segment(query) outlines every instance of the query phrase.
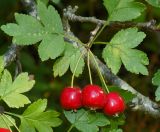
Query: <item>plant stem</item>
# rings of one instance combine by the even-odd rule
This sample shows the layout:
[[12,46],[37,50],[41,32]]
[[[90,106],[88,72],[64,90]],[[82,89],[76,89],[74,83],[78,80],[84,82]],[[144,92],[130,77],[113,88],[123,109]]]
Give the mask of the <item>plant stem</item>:
[[74,125],[72,124],[67,131],[68,132],[69,132],[73,129]]
[[87,45],[82,42],[78,39],[73,36],[67,34],[67,33],[65,34],[64,35],[64,36],[71,40],[73,40],[78,43],[85,47],[87,47]]
[[13,124],[13,126],[18,130],[16,131],[21,132],[17,126],[16,127],[16,123],[15,125],[13,121],[12,123],[12,120],[11,120],[4,114],[3,114],[8,120],[9,122],[10,120],[11,124]]
[[103,75],[102,75],[98,64],[92,52],[90,51],[89,51],[93,58],[97,68],[98,73],[99,73],[100,78],[102,81],[108,93],[109,93],[109,90],[104,79]]
[[93,43],[101,33],[104,29],[109,23],[107,20],[103,26],[96,35],[93,39],[89,44],[88,47],[91,48],[93,44]]
[[8,112],[3,112],[6,114],[11,115],[16,117],[21,118],[21,116],[17,114]]
[[108,42],[93,42],[93,44],[103,44],[106,45],[111,43]]
[[90,82],[91,86],[93,84],[92,79],[91,71],[90,66],[90,55],[88,50],[87,55],[87,63],[89,74]]
[[7,129],[8,127],[11,132],[12,132],[11,128],[10,127],[5,120],[3,116],[4,114],[0,114],[3,115],[1,116],[7,127]]
[[80,57],[79,57],[74,70],[71,81],[71,87],[73,88],[74,79],[75,73],[77,69],[79,63],[81,59],[83,54],[81,54]]

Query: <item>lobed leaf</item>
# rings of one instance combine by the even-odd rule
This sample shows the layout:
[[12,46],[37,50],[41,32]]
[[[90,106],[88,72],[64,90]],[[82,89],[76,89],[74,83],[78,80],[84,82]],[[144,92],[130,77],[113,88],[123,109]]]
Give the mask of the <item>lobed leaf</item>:
[[145,10],[145,5],[139,2],[134,2],[134,0],[103,0],[105,8],[107,9],[109,16],[108,20],[111,21],[128,21],[136,18],[140,16],[143,11]]
[[160,85],[156,90],[155,94],[156,98],[155,99],[156,101],[160,101]]
[[[48,9],[44,3],[40,1],[38,1],[37,9],[40,20],[39,20],[32,16],[21,14],[16,13],[15,15],[16,23],[18,24],[11,23],[1,26],[1,29],[8,35],[13,37],[12,41],[17,44],[20,45],[27,45],[34,44],[38,42],[40,42],[40,44],[38,50],[39,55],[42,61],[44,61],[50,58],[53,59],[57,58],[59,56],[63,53],[65,45],[63,37],[63,28],[62,24],[61,19],[58,13],[53,6],[49,6]],[[46,0],[43,2],[48,2]]]
[[[83,72],[84,64],[85,66],[84,60],[81,56],[81,52],[78,50],[70,59],[70,68],[73,74],[76,67],[75,76],[79,77],[78,76]],[[77,68],[76,66],[77,64]]]
[[110,125],[111,126],[106,126],[108,127],[104,128],[104,132],[109,132],[107,131],[112,132],[122,132],[122,129],[119,128],[119,126],[124,125],[125,121],[125,118],[124,114],[120,114],[122,115],[118,115],[117,117],[109,117]]
[[23,73],[19,74],[17,78],[12,82],[12,78],[10,73],[6,70],[4,70],[1,80],[0,85],[0,95],[1,99],[5,101],[9,107],[16,108],[22,107],[26,104],[30,103],[30,100],[25,95],[21,94],[24,93],[30,90],[33,86],[35,82],[34,80],[29,80],[29,78],[27,73]]
[[48,60],[49,58],[54,59],[61,55],[64,50],[65,45],[64,42],[63,37],[60,35],[52,34],[47,36],[45,36],[47,37],[43,39],[38,48],[38,52],[40,57],[42,61]]
[[152,83],[157,86],[159,86],[160,84],[160,68],[154,75],[154,77],[152,79]]
[[[14,123],[15,125],[15,121],[11,116],[3,114],[0,114],[0,128],[7,128],[13,126],[13,123]],[[12,124],[11,121],[13,122]]]
[[126,104],[132,100],[136,95],[127,90],[124,90],[118,87],[114,86],[109,86],[111,87],[108,87],[110,92],[117,92],[121,95],[124,100]]
[[152,83],[157,86],[158,86],[158,87],[155,92],[156,99],[155,97],[156,101],[160,101],[160,68],[154,75],[154,77],[152,79]]
[[146,0],[149,4],[155,7],[156,7],[160,8],[160,1],[158,0]]
[[49,0],[36,0],[37,2],[41,1],[42,2],[46,5],[48,4]]
[[66,117],[72,125],[78,129],[79,130],[83,132],[97,132],[99,131],[99,127],[106,126],[110,124],[109,120],[106,117],[103,113],[96,112],[86,111],[83,109],[78,110],[76,113],[74,113],[70,111],[64,111],[64,113]]
[[35,132],[36,132],[36,129],[39,132],[53,132],[52,127],[56,127],[60,125],[62,123],[60,119],[58,118],[59,114],[59,113],[53,110],[49,111],[45,111],[45,110],[47,106],[47,100],[45,99],[39,99],[39,100],[30,105],[24,112],[21,117],[21,121],[20,130],[24,132],[30,132],[28,131]]
[[[74,48],[72,45],[67,43],[65,48],[64,55],[64,56],[60,58],[55,62],[53,68],[55,78],[57,76],[61,76],[65,74],[69,68],[70,66],[70,70],[71,70],[73,74],[76,66],[77,65],[77,68],[75,72],[75,76],[79,77],[78,76],[83,72],[84,64],[85,66],[84,59],[81,57],[80,59],[81,53],[79,50],[79,49]],[[79,63],[77,62],[79,61]],[[78,65],[76,64],[78,63]]]
[[62,24],[61,19],[58,13],[53,6],[49,6],[48,9],[42,2],[38,2],[37,11],[38,9],[38,14],[40,17],[40,19],[47,31],[51,32],[52,33],[63,33],[63,28]]
[[132,49],[136,47],[142,42],[146,35],[142,32],[138,32],[138,29],[136,28],[129,28],[127,29],[123,29],[114,35],[114,36],[107,46],[104,49],[102,55],[105,61],[109,68],[111,68],[112,72],[116,74],[117,74],[122,64],[123,63],[126,69],[131,72],[134,73],[138,74],[140,73],[144,75],[148,75],[148,71],[146,67],[144,66],[149,64],[149,61],[147,55],[143,52],[139,50],[135,49]]
[[69,68],[70,64],[70,62],[69,58],[64,56],[65,57],[62,57],[56,60],[56,62],[54,64],[53,69],[54,73],[54,77],[59,76],[61,76],[65,74]]
[[13,36],[13,43],[15,43],[19,45],[28,45],[36,43],[42,40],[48,33],[43,27],[41,23],[35,18],[31,16],[27,15],[21,14],[16,13],[15,16],[15,17],[17,24],[12,24],[12,23],[5,25],[4,25],[0,28],[7,34],[11,36]]
[[2,56],[0,56],[0,78],[2,73],[2,72],[4,69],[4,57]]

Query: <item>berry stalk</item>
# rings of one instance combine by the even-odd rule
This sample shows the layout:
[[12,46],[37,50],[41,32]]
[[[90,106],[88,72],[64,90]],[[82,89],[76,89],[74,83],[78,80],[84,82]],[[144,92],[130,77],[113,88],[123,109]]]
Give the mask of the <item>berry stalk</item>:
[[7,127],[10,131],[11,132],[12,132],[12,131],[10,127],[5,120],[3,116],[5,114],[1,114],[3,115],[1,116]]
[[80,59],[81,59],[83,54],[81,54],[80,57],[79,57],[74,70],[71,81],[71,87],[73,88],[74,83],[74,79],[75,73],[77,69],[78,65],[80,61]]
[[89,75],[90,80],[90,84],[93,84],[92,79],[91,71],[90,66],[90,55],[88,50],[87,55],[87,63]]
[[104,79],[103,75],[102,75],[97,62],[92,52],[89,50],[90,53],[93,58],[97,68],[97,70],[99,74],[100,78],[102,81],[108,93],[109,93],[109,90]]

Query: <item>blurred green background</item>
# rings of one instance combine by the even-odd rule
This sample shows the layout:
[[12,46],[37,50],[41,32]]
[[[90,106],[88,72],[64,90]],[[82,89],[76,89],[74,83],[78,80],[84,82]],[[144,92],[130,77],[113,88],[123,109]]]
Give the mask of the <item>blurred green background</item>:
[[[54,61],[52,60],[41,62],[37,53],[37,45],[22,48],[24,49],[20,51],[20,58],[22,65],[23,70],[34,76],[36,83],[35,87],[27,94],[33,102],[39,98],[47,98],[49,103],[48,104],[48,109],[54,109],[62,113],[59,103],[59,98],[60,92],[64,86],[70,86],[71,76],[71,72],[67,72],[63,77],[59,78],[54,78],[53,75],[52,68]],[[143,43],[138,48],[142,50],[147,53],[150,60],[150,63],[148,67],[149,71],[149,76],[136,75],[128,72],[122,67],[118,75],[136,89],[140,92],[154,100],[155,96],[154,93],[156,88],[151,84],[151,80],[153,75],[160,66],[160,32],[157,32],[144,29],[140,29],[147,34],[147,36]],[[62,14],[62,9],[69,5],[73,6],[78,5],[79,7],[77,14],[83,16],[95,16],[100,19],[107,19],[107,13],[103,5],[101,0],[60,0],[52,0],[56,3],[49,2],[56,7],[60,14]],[[126,124],[122,127],[125,132],[160,132],[160,119],[155,119],[141,112],[133,112],[128,108],[126,112]],[[19,0],[0,0],[0,26],[9,22],[14,22],[14,13],[17,12],[21,13],[25,13],[25,9]],[[95,25],[90,23],[70,22],[72,29],[76,36],[78,36],[82,42],[87,42],[90,34],[90,31],[94,29]],[[141,17],[133,21],[140,22],[148,21],[154,18],[160,24],[160,9],[154,8],[146,3],[147,2],[141,1],[146,4],[147,8]],[[11,44],[11,38],[6,35],[0,30],[0,54],[3,55],[8,49]],[[109,41],[110,39],[121,27],[115,26],[108,27],[98,39],[101,41]],[[89,82],[87,69],[86,68],[83,74],[80,78],[75,80],[75,85],[82,87]],[[64,122],[61,126],[55,129],[56,132],[63,132],[69,128],[69,124],[66,120],[62,114],[61,116]],[[101,57],[101,50],[105,47],[101,45],[99,46],[95,45],[92,49],[97,56]],[[13,62],[8,68],[12,73],[14,77],[15,62]],[[99,83],[97,74],[93,77],[94,83]],[[14,108],[13,111],[17,111]]]

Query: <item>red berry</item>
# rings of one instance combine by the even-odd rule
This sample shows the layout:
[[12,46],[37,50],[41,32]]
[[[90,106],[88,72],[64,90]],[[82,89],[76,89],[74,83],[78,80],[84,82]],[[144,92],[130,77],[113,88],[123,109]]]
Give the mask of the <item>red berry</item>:
[[82,106],[81,99],[81,94],[82,92],[80,88],[75,88],[77,87],[71,88],[72,87],[68,87],[64,88],[61,94],[60,98],[60,102],[62,107],[67,110],[75,110],[81,107]]
[[10,130],[5,128],[0,128],[0,132],[10,132]]
[[105,103],[105,94],[101,88],[102,87],[100,87],[96,85],[88,85],[86,86],[85,86],[82,92],[82,102],[83,106],[87,107],[93,110],[100,109],[104,107]]
[[106,94],[106,100],[105,98],[106,102],[104,109],[104,113],[107,115],[115,115],[119,113],[123,113],[125,109],[125,104],[123,98],[116,92],[111,92],[108,94]]

